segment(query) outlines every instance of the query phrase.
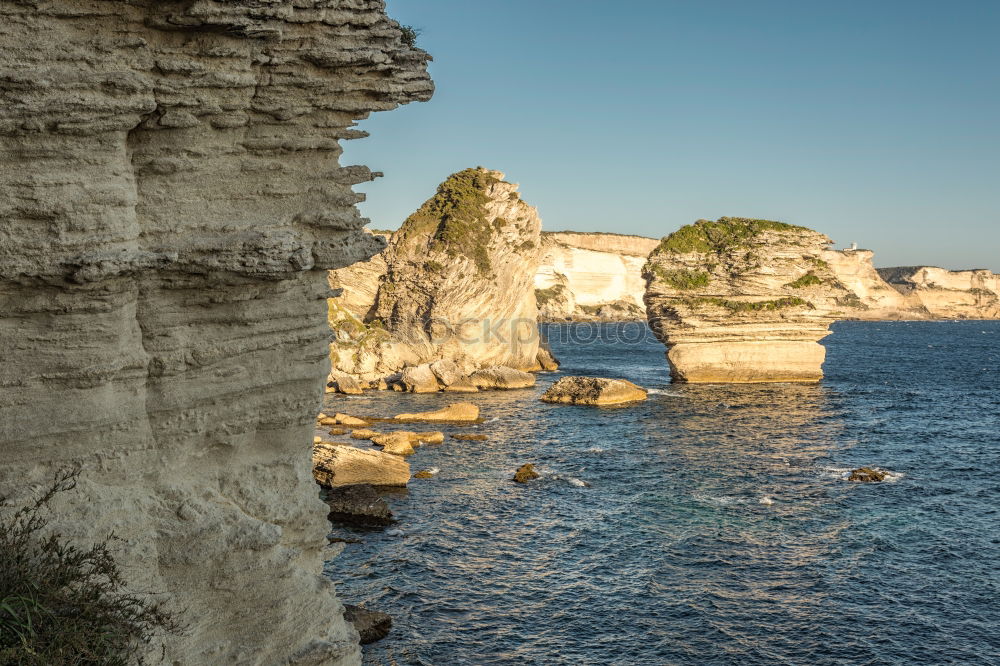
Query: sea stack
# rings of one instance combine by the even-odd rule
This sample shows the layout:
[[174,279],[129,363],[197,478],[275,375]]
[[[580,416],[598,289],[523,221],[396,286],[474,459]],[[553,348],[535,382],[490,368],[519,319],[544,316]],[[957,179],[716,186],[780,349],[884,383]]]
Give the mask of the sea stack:
[[814,382],[821,379],[825,350],[818,342],[830,333],[829,326],[838,316],[833,306],[850,301],[850,293],[836,279],[828,262],[821,258],[832,240],[822,234],[804,227],[766,220],[724,217],[716,221],[700,220],[665,237],[650,255],[642,272],[646,281],[645,300],[649,324],[657,337],[669,347],[667,356],[674,381],[707,383]]
[[445,359],[456,362],[465,375],[481,368],[501,366],[527,371],[537,369],[538,339],[534,279],[541,258],[540,221],[537,210],[520,199],[516,185],[504,181],[504,173],[477,167],[454,173],[438,186],[437,193],[405,220],[380,257],[386,264],[372,306],[361,321],[330,318],[338,339],[332,350],[334,368],[365,379],[384,377],[401,369]]

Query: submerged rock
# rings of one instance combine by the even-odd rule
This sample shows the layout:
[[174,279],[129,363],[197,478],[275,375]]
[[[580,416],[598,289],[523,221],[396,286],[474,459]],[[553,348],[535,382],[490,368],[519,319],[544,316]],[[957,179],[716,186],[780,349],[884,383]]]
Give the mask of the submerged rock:
[[349,445],[329,442],[315,443],[313,449],[313,475],[317,483],[326,487],[336,487],[366,483],[378,486],[406,486],[410,477],[410,466],[399,456],[383,452],[356,448]]
[[888,471],[877,468],[867,467],[862,467],[851,471],[848,477],[848,481],[855,482],[862,482],[867,483],[884,481],[889,475]]
[[536,377],[530,373],[503,366],[495,366],[476,371],[470,375],[469,380],[479,389],[501,389],[499,390],[526,388],[535,385]]
[[645,400],[649,394],[645,389],[627,380],[574,376],[561,378],[546,391],[540,398],[543,402],[580,405],[612,405]]
[[539,478],[539,474],[535,470],[533,464],[529,463],[526,463],[517,470],[512,480],[518,483],[526,483],[527,481]]
[[332,522],[361,526],[382,526],[394,523],[392,514],[386,501],[379,496],[372,484],[357,484],[348,486],[337,487],[323,490],[323,498],[331,510],[327,518]]
[[485,441],[489,439],[489,436],[484,434],[452,434],[451,437],[452,439],[460,441]]
[[444,408],[435,411],[412,413],[405,413],[396,415],[393,419],[401,421],[458,421],[463,422],[474,421],[479,418],[479,409],[475,404],[465,402],[451,404]]
[[384,612],[373,611],[357,606],[344,604],[344,619],[353,625],[360,635],[360,644],[366,645],[385,638],[390,631],[392,624],[392,617]]
[[432,471],[428,470],[420,470],[413,475],[413,479],[424,479],[431,478],[435,475]]

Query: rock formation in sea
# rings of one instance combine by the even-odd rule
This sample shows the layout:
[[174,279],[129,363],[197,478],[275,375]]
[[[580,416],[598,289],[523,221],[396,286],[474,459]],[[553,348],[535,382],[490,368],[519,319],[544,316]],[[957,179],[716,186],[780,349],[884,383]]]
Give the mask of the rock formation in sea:
[[643,272],[647,282],[645,298],[649,323],[655,334],[669,347],[668,356],[673,380],[691,382],[807,382],[820,380],[826,351],[818,342],[830,333],[829,326],[836,318],[834,308],[848,307],[853,295],[837,279],[827,261],[822,258],[831,240],[822,234],[806,228],[773,221],[723,217],[716,221],[700,220],[665,237],[650,255]]
[[358,634],[345,623],[331,583],[321,575],[326,514],[310,472],[310,440],[327,373],[326,272],[370,257],[384,246],[364,231],[351,186],[374,177],[365,166],[339,166],[340,141],[365,136],[353,123],[376,111],[431,97],[428,58],[386,14],[383,0],[156,1],[62,0],[0,3],[0,217],[0,491],[16,502],[63,467],[81,466],[80,485],[58,503],[54,528],[84,544],[113,532],[123,539],[118,556],[133,591],[155,594],[189,624],[187,633],[166,640],[166,662],[189,664],[359,664]]
[[[536,370],[539,344],[533,280],[540,258],[540,221],[536,209],[522,201],[515,185],[504,181],[502,173],[478,167],[451,174],[431,197],[393,234],[379,260],[385,263],[372,304],[362,315],[358,297],[345,308],[335,300],[331,307],[331,323],[337,336],[331,352],[336,369],[368,380],[381,379],[405,368],[446,360],[456,363],[464,376],[480,368],[503,366],[519,370]],[[330,277],[332,282],[350,284],[352,275],[367,285],[372,277],[353,270]],[[426,384],[430,391],[433,375],[411,384]],[[362,295],[364,286],[351,292]]]
[[649,254],[658,244],[657,239],[608,233],[563,232],[542,232],[543,253],[541,263],[535,277],[535,288],[540,318],[545,320],[644,319],[645,311],[643,297],[645,286],[641,270]]

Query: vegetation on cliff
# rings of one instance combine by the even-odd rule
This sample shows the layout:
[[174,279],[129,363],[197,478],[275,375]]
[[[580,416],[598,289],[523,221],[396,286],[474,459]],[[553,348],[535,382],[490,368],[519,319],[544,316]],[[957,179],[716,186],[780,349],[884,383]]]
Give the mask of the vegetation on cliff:
[[823,280],[810,271],[810,272],[791,282],[786,285],[788,288],[799,289],[822,284]]
[[76,471],[60,472],[41,497],[17,509],[0,496],[0,663],[32,666],[79,665],[124,666],[143,662],[142,657],[156,635],[181,631],[178,622],[157,602],[125,592],[123,574],[113,554],[114,537],[109,537],[88,548],[80,548],[49,529],[51,501],[56,495],[74,489],[78,475]]
[[656,264],[648,264],[644,269],[644,273],[651,273],[660,279],[667,285],[678,290],[689,290],[698,288],[708,286],[711,280],[711,275],[707,271],[683,269],[668,269]]
[[733,248],[743,246],[765,231],[788,232],[809,230],[805,227],[769,220],[734,217],[722,217],[715,221],[700,219],[693,224],[684,226],[662,240],[657,250],[681,254],[695,252],[721,254]]
[[[491,234],[485,207],[489,200],[487,189],[499,182],[494,173],[481,168],[469,168],[451,175],[440,184],[435,195],[429,199],[415,212],[408,217],[399,230],[397,243],[401,247],[407,247],[420,238],[429,235],[431,239],[431,248],[442,250],[452,257],[464,256],[472,260],[480,274],[489,274],[492,268],[487,248]],[[495,223],[502,225],[503,221],[498,219]]]
[[734,313],[745,312],[771,311],[797,307],[813,308],[812,304],[804,299],[796,297],[786,297],[777,299],[758,301],[739,301],[713,297],[698,297],[684,300],[687,305],[694,307],[702,305],[709,305],[724,308]]

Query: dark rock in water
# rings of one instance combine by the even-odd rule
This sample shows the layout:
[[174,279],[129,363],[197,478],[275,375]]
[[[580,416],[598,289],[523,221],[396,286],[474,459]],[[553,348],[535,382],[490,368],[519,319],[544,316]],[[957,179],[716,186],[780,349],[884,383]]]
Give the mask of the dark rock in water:
[[525,483],[530,480],[539,478],[539,474],[535,470],[531,463],[528,463],[521,466],[516,472],[512,480],[519,483]]
[[881,482],[888,476],[888,472],[880,469],[868,467],[862,467],[852,471],[848,477],[848,481],[855,482]]
[[381,498],[372,485],[368,484],[360,484],[332,488],[325,490],[323,498],[331,509],[327,519],[333,522],[359,526],[382,526],[392,524],[393,516],[385,500]]
[[345,605],[344,619],[351,623],[360,634],[360,644],[366,645],[385,638],[388,634],[392,625],[392,619],[390,615],[382,612],[368,610],[359,606]]
[[415,479],[423,479],[432,478],[434,475],[434,473],[428,470],[421,470],[414,474],[413,477]]
[[452,434],[451,437],[452,439],[460,441],[485,441],[489,439],[488,435],[482,434]]

